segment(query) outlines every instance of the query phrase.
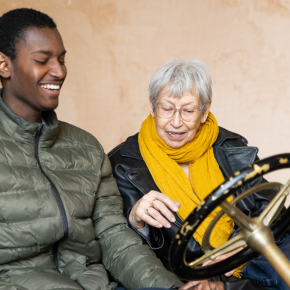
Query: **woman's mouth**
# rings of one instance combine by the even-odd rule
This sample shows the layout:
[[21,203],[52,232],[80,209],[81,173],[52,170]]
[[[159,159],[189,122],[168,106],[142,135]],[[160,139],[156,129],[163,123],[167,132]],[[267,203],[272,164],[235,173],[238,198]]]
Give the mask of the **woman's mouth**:
[[184,135],[186,133],[182,132],[167,132],[169,136],[170,139],[176,140],[181,139]]

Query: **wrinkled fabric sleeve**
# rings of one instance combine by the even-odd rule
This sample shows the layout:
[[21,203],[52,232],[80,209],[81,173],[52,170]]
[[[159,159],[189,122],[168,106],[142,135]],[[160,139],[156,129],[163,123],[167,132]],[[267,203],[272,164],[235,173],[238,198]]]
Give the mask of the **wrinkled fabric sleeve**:
[[29,289],[22,287],[18,285],[13,284],[4,282],[0,282],[0,290],[29,290]]
[[118,282],[128,289],[137,289],[145,287],[178,288],[183,285],[181,281],[172,273],[166,270],[159,259],[155,256],[154,252],[150,250],[148,246],[143,244],[141,239],[133,230],[129,228],[126,219],[123,214],[123,203],[115,181],[113,177],[110,163],[108,157],[104,154],[101,172],[101,181],[96,196],[96,200],[93,217],[97,240],[100,244],[102,255],[102,262],[113,278]]

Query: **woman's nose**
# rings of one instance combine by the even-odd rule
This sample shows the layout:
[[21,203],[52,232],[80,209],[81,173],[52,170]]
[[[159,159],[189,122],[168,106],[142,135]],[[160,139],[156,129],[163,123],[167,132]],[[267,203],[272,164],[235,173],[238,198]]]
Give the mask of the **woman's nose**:
[[176,110],[176,111],[173,117],[172,121],[172,125],[175,127],[180,127],[182,125],[182,121],[179,110]]

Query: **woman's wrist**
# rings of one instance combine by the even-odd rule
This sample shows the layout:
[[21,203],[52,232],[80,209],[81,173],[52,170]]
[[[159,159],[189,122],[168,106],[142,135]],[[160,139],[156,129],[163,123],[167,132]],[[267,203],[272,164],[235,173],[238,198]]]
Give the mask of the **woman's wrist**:
[[129,221],[132,226],[136,229],[141,230],[139,229],[144,229],[145,225],[145,222],[142,220],[141,219],[138,223],[134,218],[132,212],[132,210],[129,216]]

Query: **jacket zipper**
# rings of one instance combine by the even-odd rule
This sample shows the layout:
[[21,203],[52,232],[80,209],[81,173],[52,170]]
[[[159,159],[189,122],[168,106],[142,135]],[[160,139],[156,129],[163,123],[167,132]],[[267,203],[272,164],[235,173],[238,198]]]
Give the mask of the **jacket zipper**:
[[[63,230],[64,235],[63,238],[67,238],[68,236],[68,223],[66,213],[59,193],[55,185],[49,177],[44,171],[41,165],[39,157],[39,147],[40,137],[42,133],[43,125],[42,125],[40,129],[37,131],[35,139],[35,155],[38,164],[42,173],[46,177],[50,184],[52,189],[53,194],[57,202],[57,204],[61,214]],[[54,263],[58,271],[59,271],[59,266],[58,262],[57,255],[58,242],[54,244],[53,249],[53,257]]]

